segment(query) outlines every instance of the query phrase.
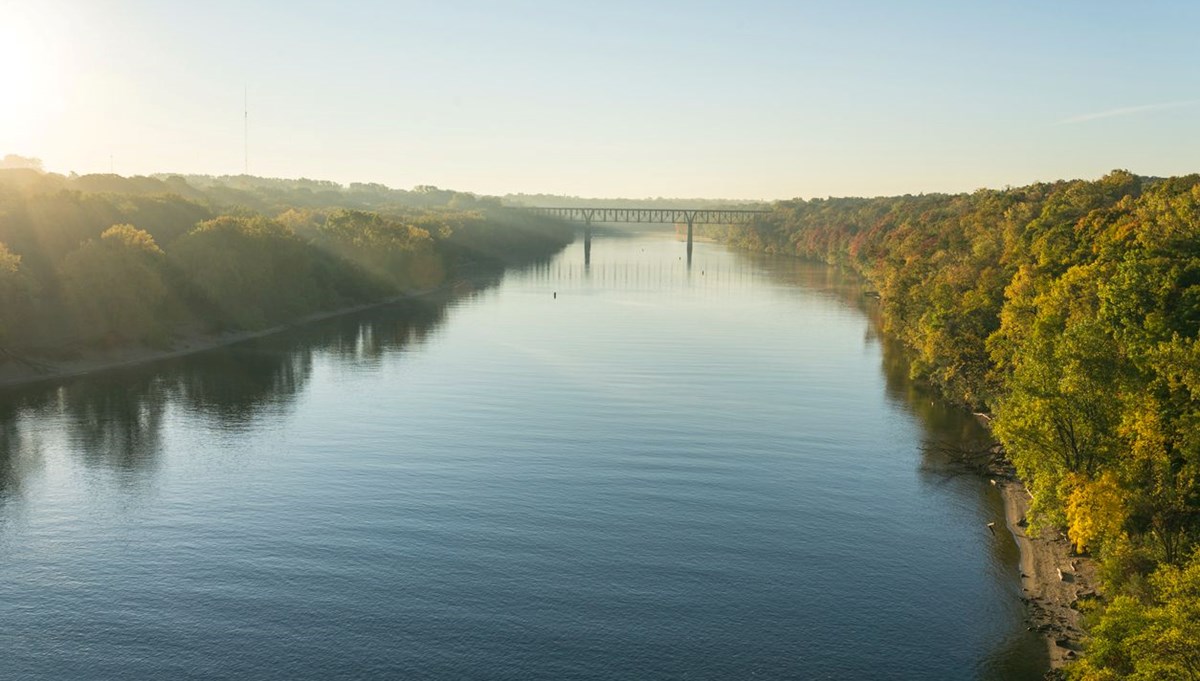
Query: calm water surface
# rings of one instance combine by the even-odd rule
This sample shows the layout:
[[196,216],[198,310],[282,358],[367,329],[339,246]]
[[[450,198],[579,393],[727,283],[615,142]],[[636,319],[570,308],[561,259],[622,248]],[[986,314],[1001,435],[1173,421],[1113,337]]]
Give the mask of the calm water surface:
[[1014,544],[984,527],[1003,520],[999,499],[986,483],[922,452],[931,443],[980,437],[969,420],[938,405],[906,382],[904,360],[875,335],[871,307],[854,283],[819,265],[744,255],[700,243],[689,271],[682,244],[665,234],[595,240],[589,267],[578,243],[555,259],[440,299],[404,304],[175,362],[0,395],[0,676],[7,679],[848,679],[1037,679],[1045,654],[1022,624]]

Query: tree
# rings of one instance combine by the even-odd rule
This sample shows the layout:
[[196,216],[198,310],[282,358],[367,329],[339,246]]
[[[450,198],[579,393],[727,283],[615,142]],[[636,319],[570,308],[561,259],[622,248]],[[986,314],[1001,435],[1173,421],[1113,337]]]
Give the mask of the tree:
[[278,222],[260,217],[237,217],[227,216],[201,223],[188,234],[177,241],[170,254],[171,263],[206,311],[204,316],[220,325],[257,329],[337,304],[325,273],[318,267],[320,260],[318,253],[291,230]]
[[11,252],[4,243],[0,243],[0,346],[20,337],[19,330],[23,325],[27,326],[32,315],[34,291],[34,284],[21,269],[21,257]]
[[1064,503],[1083,481],[1090,481],[1123,450],[1116,429],[1121,420],[1121,392],[1128,368],[1107,327],[1096,318],[1096,282],[1100,271],[1094,266],[1072,267],[1044,293],[1033,299],[1033,311],[1020,319],[1028,327],[1011,335],[1021,338],[1009,360],[1014,366],[1003,397],[998,402],[994,428],[1033,494],[1035,514],[1046,514],[1045,523],[1065,524]]
[[43,164],[41,159],[21,156],[14,154],[6,154],[3,159],[0,159],[0,169],[27,169],[34,170],[39,172],[43,172]]
[[1088,644],[1088,656],[1073,670],[1072,677],[1084,681],[1107,681],[1111,679],[1126,679],[1132,681],[1200,681],[1200,553],[1196,553],[1184,567],[1165,565],[1150,579],[1151,594],[1145,601],[1126,595],[1117,596],[1098,614]]
[[62,266],[62,277],[65,291],[76,316],[76,331],[87,341],[103,340],[110,343],[122,340],[161,340],[166,327],[163,323],[164,306],[168,293],[163,274],[164,254],[149,233],[129,225],[115,225],[104,232],[98,240],[89,240],[67,256]]

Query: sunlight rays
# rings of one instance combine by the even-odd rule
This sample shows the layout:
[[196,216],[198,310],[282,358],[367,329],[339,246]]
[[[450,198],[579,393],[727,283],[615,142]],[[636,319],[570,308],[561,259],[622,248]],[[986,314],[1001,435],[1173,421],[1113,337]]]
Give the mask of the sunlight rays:
[[52,16],[35,13],[35,8],[28,5],[7,5],[3,8],[5,16],[0,24],[0,151],[28,152],[42,132],[48,129],[66,106],[66,82],[64,64],[68,61],[65,49],[68,40],[53,27],[61,25]]

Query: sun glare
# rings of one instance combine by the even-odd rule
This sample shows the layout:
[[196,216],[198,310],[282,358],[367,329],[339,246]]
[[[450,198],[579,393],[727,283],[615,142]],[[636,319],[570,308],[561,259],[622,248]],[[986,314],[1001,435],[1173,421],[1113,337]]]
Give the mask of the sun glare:
[[17,15],[5,17],[0,24],[0,153],[9,150],[24,151],[62,110],[64,99],[61,65],[62,55],[55,43],[32,17]]

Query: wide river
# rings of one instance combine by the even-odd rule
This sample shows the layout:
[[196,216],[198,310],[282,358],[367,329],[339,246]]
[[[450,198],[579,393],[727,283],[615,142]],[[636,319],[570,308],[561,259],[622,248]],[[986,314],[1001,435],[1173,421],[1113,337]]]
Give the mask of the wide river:
[[700,242],[690,269],[674,234],[596,237],[587,267],[580,242],[544,263],[457,290],[166,363],[0,394],[0,679],[1034,679],[1046,665],[1043,643],[1024,629],[1015,542],[985,526],[1005,527],[1000,499],[990,484],[932,453],[938,446],[983,438],[970,417],[943,406],[907,382],[904,357],[877,335],[872,302],[855,281],[819,264],[742,254]]

